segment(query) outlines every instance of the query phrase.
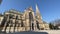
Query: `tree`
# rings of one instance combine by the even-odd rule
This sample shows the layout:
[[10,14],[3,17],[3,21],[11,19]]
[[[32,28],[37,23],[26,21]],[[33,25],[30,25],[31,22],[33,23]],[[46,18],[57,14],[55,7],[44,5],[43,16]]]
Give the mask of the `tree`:
[[58,30],[60,25],[60,19],[55,19],[57,20],[51,21],[49,25],[50,25],[50,29],[52,29],[52,28],[56,30]]
[[54,28],[53,24],[49,23],[49,27],[50,29],[54,29]]
[[54,29],[59,29],[58,26],[54,26]]

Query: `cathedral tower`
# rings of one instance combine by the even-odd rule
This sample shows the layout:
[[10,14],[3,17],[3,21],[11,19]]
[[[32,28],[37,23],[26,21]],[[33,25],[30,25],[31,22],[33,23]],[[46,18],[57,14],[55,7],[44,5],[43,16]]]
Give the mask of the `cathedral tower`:
[[36,3],[36,20],[37,28],[40,29],[44,29],[44,27],[41,15],[40,16],[40,12]]
[[42,22],[42,18],[40,14],[39,8],[38,7],[36,3],[36,17],[38,22],[39,20],[41,24]]
[[26,20],[25,18],[26,22],[26,29],[29,30],[35,30],[35,24],[36,24],[34,12],[32,8],[33,7],[29,7],[26,11],[26,15],[25,13],[26,17]]

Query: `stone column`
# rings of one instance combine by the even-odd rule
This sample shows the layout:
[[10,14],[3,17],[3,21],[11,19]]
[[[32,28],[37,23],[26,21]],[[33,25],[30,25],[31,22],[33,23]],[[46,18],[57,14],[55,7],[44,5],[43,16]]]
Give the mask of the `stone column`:
[[7,18],[7,21],[6,21],[4,26],[2,30],[3,31],[7,32],[6,31],[6,27],[7,23],[9,20],[9,16],[5,17]]

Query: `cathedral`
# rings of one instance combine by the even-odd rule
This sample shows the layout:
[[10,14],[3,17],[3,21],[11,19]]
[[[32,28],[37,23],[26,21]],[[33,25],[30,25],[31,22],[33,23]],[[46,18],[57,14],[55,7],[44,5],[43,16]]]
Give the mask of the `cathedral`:
[[36,6],[36,12],[33,11],[32,7],[30,7],[24,10],[24,12],[21,12],[14,9],[9,10],[4,12],[3,18],[0,26],[2,26],[2,31],[9,32],[16,32],[27,31],[31,31],[42,30],[49,29],[49,25],[47,23],[43,23],[42,16],[41,17],[40,12],[37,5]]

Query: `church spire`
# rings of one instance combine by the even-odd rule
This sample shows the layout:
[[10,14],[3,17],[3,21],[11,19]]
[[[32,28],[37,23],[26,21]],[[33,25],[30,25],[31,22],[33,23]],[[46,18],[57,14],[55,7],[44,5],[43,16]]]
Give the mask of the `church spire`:
[[40,12],[36,3],[36,18],[39,23],[42,23],[42,18],[40,14]]
[[39,13],[40,15],[39,10],[37,4],[36,5],[36,13]]
[[43,19],[42,18],[40,14],[39,8],[38,7],[36,3],[36,14],[37,18]]

